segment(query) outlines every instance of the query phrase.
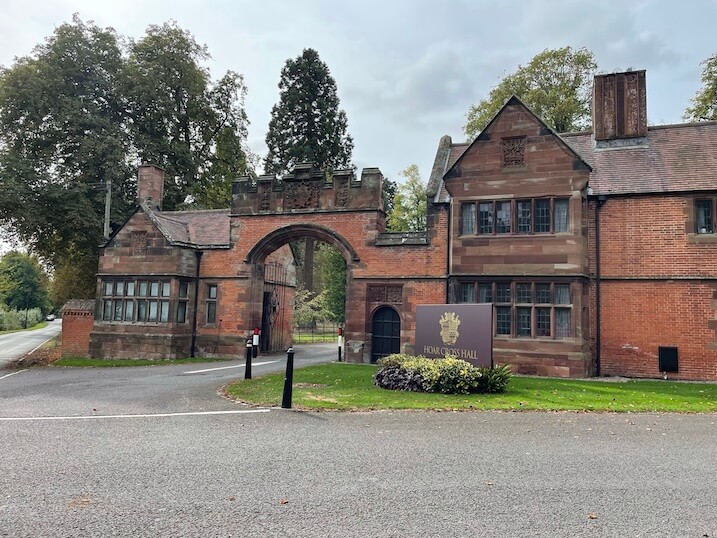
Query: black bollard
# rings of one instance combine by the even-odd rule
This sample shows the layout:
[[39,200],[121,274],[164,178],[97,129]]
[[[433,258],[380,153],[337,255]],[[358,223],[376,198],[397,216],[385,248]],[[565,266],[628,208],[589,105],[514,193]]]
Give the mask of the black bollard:
[[252,365],[252,341],[250,337],[246,342],[245,366],[245,379],[252,379],[252,373],[251,369]]
[[339,326],[338,331],[338,362],[342,362],[342,348],[343,332],[343,328]]
[[293,373],[294,351],[293,347],[290,347],[287,351],[287,361],[282,402],[281,407],[285,409],[290,409],[292,406],[292,395]]

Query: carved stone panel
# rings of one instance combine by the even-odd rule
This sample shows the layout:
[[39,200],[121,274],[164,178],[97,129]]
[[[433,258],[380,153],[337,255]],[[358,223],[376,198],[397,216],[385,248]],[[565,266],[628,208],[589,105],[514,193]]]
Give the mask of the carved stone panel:
[[147,235],[145,231],[132,231],[130,239],[130,243],[132,256],[137,256],[146,255],[147,251]]
[[525,161],[526,137],[516,137],[514,138],[506,138],[502,139],[503,159],[503,167],[508,168],[525,166]]
[[285,207],[288,209],[314,209],[320,207],[320,198],[321,186],[318,181],[303,181],[299,182],[287,182],[285,193]]
[[346,207],[348,204],[349,189],[348,178],[342,178],[344,177],[333,180],[335,181],[334,187],[335,193],[335,207]]
[[368,302],[372,303],[393,304],[402,304],[402,286],[390,285],[368,285]]
[[264,183],[259,185],[258,189],[258,193],[259,211],[266,211],[270,210],[271,192],[271,183]]

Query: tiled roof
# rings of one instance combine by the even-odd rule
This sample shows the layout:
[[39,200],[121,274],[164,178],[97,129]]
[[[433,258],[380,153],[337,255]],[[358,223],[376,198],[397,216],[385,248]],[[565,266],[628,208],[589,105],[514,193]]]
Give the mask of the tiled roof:
[[168,212],[151,211],[150,216],[155,223],[170,243],[196,247],[212,248],[230,247],[230,209],[215,210],[178,211]]
[[93,312],[95,308],[95,301],[92,299],[87,300],[85,299],[70,299],[64,304],[62,308],[62,312],[71,311],[76,311]]
[[563,139],[593,167],[589,182],[594,194],[631,194],[712,190],[717,189],[717,122],[648,127],[646,144],[614,148],[596,148],[590,132],[562,135]]
[[450,152],[448,158],[446,169],[444,172],[450,169],[453,165],[464,152],[470,146],[470,142],[466,142],[462,143],[456,143],[451,145]]
[[[591,132],[561,134],[561,138],[592,167],[589,184],[594,194],[635,194],[713,190],[717,190],[717,122],[697,123],[649,127],[646,139],[640,139],[640,144],[632,145],[626,140],[621,147],[597,148]],[[469,146],[469,142],[451,144],[444,172],[448,171]]]

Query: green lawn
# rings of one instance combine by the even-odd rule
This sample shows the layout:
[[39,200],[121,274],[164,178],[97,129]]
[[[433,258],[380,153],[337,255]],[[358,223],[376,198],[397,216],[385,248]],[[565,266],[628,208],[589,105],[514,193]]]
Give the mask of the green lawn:
[[337,335],[335,331],[330,332],[294,332],[292,336],[292,341],[293,345],[300,344],[327,343],[332,342],[337,340]]
[[[372,377],[377,366],[358,364],[333,363],[295,370],[292,403],[294,408],[311,409],[361,410],[386,409],[467,410],[553,410],[629,412],[717,412],[717,384],[645,380],[610,381],[604,380],[578,380],[524,377],[512,377],[505,394],[449,395],[405,392],[384,390],[373,385]],[[249,380],[236,381],[227,388],[228,395],[235,399],[257,405],[276,406],[281,403],[284,377],[282,373]]]

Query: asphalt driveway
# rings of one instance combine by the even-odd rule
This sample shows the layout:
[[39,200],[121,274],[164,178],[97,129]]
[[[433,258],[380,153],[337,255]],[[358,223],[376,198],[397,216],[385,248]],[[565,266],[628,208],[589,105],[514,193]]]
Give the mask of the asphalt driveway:
[[[112,369],[29,369],[0,380],[0,536],[255,536],[259,537],[540,536],[717,536],[717,415],[529,413],[419,413],[415,412],[319,413],[250,408],[225,400],[216,389],[244,373],[240,361],[234,369],[214,370],[218,364]],[[283,368],[282,358],[257,368]]]

